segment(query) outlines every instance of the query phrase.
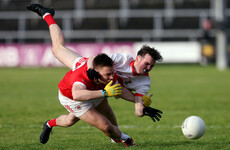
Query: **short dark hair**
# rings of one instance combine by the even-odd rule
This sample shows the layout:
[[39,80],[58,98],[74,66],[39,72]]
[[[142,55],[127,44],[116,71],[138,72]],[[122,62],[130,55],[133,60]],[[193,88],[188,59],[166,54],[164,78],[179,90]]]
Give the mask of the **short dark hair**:
[[151,56],[155,61],[159,61],[159,62],[163,60],[163,59],[159,52],[154,48],[152,48],[146,45],[142,45],[144,46],[137,52],[137,55],[141,56],[142,57],[143,57],[147,54],[151,55]]
[[93,68],[100,67],[105,67],[105,66],[109,67],[113,67],[113,62],[111,58],[107,55],[103,53],[99,54],[94,58],[93,63]]

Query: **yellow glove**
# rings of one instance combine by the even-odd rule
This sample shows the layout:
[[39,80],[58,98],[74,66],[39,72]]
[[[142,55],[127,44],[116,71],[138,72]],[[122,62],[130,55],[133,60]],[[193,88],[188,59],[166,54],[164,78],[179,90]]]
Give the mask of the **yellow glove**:
[[106,97],[110,97],[118,95],[120,95],[122,91],[121,92],[121,88],[122,88],[120,84],[116,84],[111,86],[111,85],[113,81],[110,81],[105,87],[103,91],[102,89],[103,96]]
[[147,95],[149,96],[144,95],[142,98],[143,104],[145,107],[150,107],[148,106],[152,103],[151,96],[152,98],[152,94]]

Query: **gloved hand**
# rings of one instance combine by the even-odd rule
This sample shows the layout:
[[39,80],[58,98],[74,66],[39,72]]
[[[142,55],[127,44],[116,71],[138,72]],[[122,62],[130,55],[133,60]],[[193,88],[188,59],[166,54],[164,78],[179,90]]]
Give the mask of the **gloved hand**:
[[142,98],[143,104],[145,107],[149,107],[152,102],[151,98],[152,94],[147,95],[149,96],[144,95]]
[[164,113],[160,110],[149,107],[145,107],[143,110],[143,114],[149,116],[155,123],[156,119],[158,121],[160,121],[161,115],[162,114]]
[[121,88],[122,88],[120,84],[116,84],[111,86],[111,85],[113,81],[111,81],[105,86],[104,90],[102,90],[104,98],[105,97],[110,97],[118,95],[120,95],[122,91]]
[[90,69],[87,70],[87,75],[90,80],[96,80],[100,77],[99,73],[95,71],[95,70],[90,68]]
[[45,13],[50,13],[53,17],[55,13],[55,12],[53,8],[46,8],[39,4],[29,4],[28,6],[27,4],[27,9],[32,11],[36,13],[40,16],[41,16],[42,18]]

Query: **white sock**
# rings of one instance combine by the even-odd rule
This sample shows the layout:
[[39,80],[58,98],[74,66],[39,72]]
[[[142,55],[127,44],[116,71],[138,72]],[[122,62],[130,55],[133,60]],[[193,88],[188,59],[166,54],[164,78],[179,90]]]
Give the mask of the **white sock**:
[[121,133],[121,140],[127,140],[129,137],[130,139],[130,137],[122,132]]
[[47,12],[42,16],[44,20],[45,16],[49,15],[51,14]]

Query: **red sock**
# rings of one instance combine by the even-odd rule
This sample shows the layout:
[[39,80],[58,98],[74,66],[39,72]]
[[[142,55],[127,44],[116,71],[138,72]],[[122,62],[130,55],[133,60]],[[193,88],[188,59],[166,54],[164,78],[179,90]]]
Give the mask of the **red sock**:
[[43,16],[43,18],[47,23],[50,27],[51,24],[56,24],[56,23],[51,14],[47,13]]
[[53,119],[49,121],[48,120],[48,124],[50,127],[57,126],[56,122],[56,118],[54,119]]

